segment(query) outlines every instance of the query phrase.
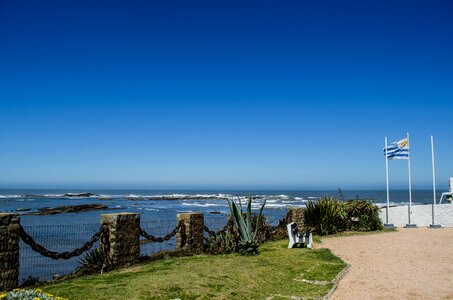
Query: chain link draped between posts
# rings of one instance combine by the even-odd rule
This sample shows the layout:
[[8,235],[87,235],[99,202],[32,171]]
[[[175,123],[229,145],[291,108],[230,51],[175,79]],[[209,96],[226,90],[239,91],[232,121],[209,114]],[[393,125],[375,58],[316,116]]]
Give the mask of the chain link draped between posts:
[[148,233],[140,227],[140,236],[141,236],[148,240],[152,242],[157,242],[161,243],[170,239],[178,233],[178,231],[185,232],[185,226],[183,221],[179,221],[177,225],[173,230],[173,231],[166,235],[162,237],[156,237]]
[[105,226],[101,226],[99,230],[92,236],[92,238],[81,247],[69,252],[60,252],[50,251],[41,245],[36,242],[24,229],[20,224],[20,228],[19,233],[20,238],[36,252],[37,252],[43,256],[48,257],[54,259],[69,259],[73,257],[79,256],[86,251],[90,250],[93,246],[96,241],[101,240],[104,246],[109,247],[108,237],[109,233],[109,229]]
[[206,226],[204,224],[203,229],[207,234],[208,232],[208,235],[219,235],[224,233],[227,232],[230,226],[228,223],[227,225],[226,225],[220,230],[216,232],[211,230]]

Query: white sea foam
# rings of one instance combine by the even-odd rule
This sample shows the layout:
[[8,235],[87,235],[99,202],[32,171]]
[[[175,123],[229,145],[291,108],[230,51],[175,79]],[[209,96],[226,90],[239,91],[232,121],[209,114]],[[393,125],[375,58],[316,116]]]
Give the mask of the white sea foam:
[[[57,198],[64,197],[64,194],[43,194],[42,196],[49,198]],[[67,195],[71,195],[70,193]],[[38,194],[37,196],[39,196]]]
[[[281,208],[288,207],[288,205],[284,204],[270,204],[265,206],[268,208]],[[296,207],[301,207],[306,205],[294,204],[296,205],[290,205]]]
[[196,203],[184,202],[181,204],[187,206],[205,207],[226,207],[226,205],[217,204],[211,203],[202,203],[194,202]]
[[274,203],[279,201],[279,199],[270,199],[272,200],[267,200],[266,203]]
[[0,198],[21,198],[24,196],[20,195],[0,195]]

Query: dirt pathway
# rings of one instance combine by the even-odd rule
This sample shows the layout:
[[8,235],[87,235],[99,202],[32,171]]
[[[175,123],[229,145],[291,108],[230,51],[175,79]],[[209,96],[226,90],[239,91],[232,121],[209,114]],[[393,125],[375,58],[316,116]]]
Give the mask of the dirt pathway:
[[415,229],[400,229],[396,232],[345,237],[325,238],[321,247],[326,247],[350,265],[350,269],[340,282],[337,289],[329,299],[453,299],[453,228],[431,229],[423,228]]

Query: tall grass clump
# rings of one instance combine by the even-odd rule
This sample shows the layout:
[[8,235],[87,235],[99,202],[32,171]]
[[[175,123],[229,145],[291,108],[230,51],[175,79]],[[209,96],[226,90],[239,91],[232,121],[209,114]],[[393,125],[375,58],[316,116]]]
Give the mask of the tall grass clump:
[[379,216],[379,208],[370,201],[364,200],[350,200],[346,202],[340,202],[339,200],[329,196],[324,196],[318,201],[311,201],[307,202],[304,212],[304,226],[306,230],[322,236],[336,233],[344,231],[368,231],[381,230],[383,226]]
[[306,207],[304,211],[304,226],[306,230],[310,231],[319,235],[323,235],[334,234],[340,231],[344,228],[345,220],[345,216],[340,203],[337,199],[329,196],[324,196],[318,201],[309,201],[306,203]]

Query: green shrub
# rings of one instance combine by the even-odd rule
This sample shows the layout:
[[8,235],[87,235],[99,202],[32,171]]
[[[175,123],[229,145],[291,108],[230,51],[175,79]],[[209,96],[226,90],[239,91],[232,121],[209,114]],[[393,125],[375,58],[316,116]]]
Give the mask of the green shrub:
[[236,232],[232,232],[228,230],[221,233],[217,233],[211,234],[206,238],[206,245],[205,251],[210,254],[226,254],[233,253],[238,251],[239,236]]
[[345,202],[341,202],[332,197],[324,196],[318,201],[311,201],[307,202],[304,212],[304,226],[306,230],[322,236],[324,235],[333,234],[344,231],[368,231],[381,230],[383,226],[379,216],[379,208],[370,201],[364,200],[352,200]]
[[304,226],[307,231],[310,231],[319,235],[324,235],[333,234],[344,230],[345,226],[345,215],[340,203],[337,199],[329,196],[324,196],[318,201],[309,201],[306,203],[306,207],[304,211]]
[[384,229],[383,228],[382,222],[379,217],[379,208],[370,201],[364,200],[351,200],[342,204],[344,210],[347,216],[347,230],[358,231],[371,231]]

